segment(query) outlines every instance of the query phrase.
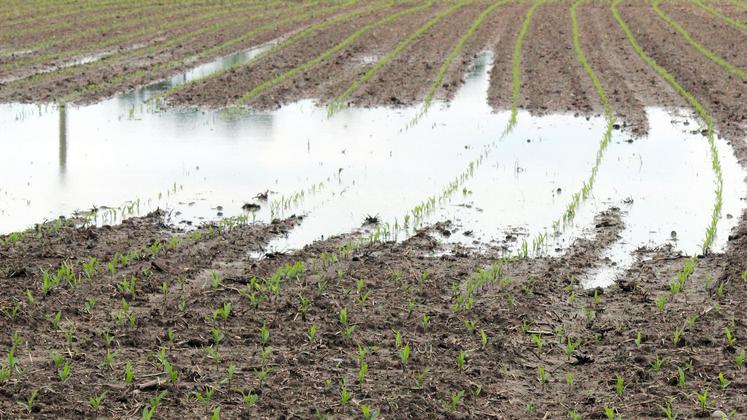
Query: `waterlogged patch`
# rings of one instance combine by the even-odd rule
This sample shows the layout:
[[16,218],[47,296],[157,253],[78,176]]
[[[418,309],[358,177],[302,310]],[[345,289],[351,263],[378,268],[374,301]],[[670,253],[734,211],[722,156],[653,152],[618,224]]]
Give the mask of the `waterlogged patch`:
[[[0,106],[0,121],[6,129],[2,147],[15,153],[0,153],[3,177],[0,232],[19,230],[39,221],[98,206],[98,223],[110,223],[160,207],[169,209],[171,222],[191,223],[243,214],[252,221],[307,213],[302,225],[270,245],[273,250],[298,248],[320,238],[361,229],[376,231],[366,219],[372,217],[388,229],[389,239],[405,239],[416,226],[447,219],[453,223],[441,231],[441,241],[470,246],[491,246],[514,252],[537,234],[548,234],[539,252],[554,254],[590,228],[595,214],[613,205],[624,211],[623,239],[609,250],[609,258],[623,266],[638,246],[668,244],[689,254],[698,250],[713,201],[713,183],[708,145],[692,115],[652,108],[647,110],[651,129],[647,138],[631,139],[625,131],[615,130],[589,197],[578,206],[574,220],[557,234],[555,224],[589,176],[606,123],[602,116],[589,119],[560,114],[537,117],[520,110],[510,135],[499,137],[512,115],[508,112],[493,113],[486,101],[492,55],[481,54],[467,74],[465,84],[450,104],[435,102],[428,113],[416,120],[420,107],[402,108],[344,109],[331,118],[311,101],[303,101],[266,113],[253,113],[182,109],[151,112],[154,103],[142,104],[167,89],[254,57],[269,44],[197,68],[178,77],[90,106],[57,108],[13,104]],[[719,140],[724,176],[724,216],[719,222],[715,249],[720,249],[733,225],[743,206],[743,174],[725,143]]]

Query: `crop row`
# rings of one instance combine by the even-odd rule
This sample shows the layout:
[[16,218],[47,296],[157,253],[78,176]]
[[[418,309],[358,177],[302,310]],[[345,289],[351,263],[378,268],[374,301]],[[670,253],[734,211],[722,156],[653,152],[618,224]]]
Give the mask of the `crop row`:
[[[346,22],[364,15],[392,7],[396,3],[390,0],[383,2],[376,2],[364,8],[355,10],[344,14],[338,15],[320,22],[312,24],[306,27],[268,49],[257,55],[245,63],[239,63],[225,68],[219,69],[198,79],[190,81],[182,85],[175,86],[162,94],[161,97],[169,97],[190,87],[197,83],[216,78],[228,72],[244,67],[249,67],[266,57],[268,57],[293,45],[300,41],[309,37],[336,24]],[[357,0],[352,2],[344,3],[341,5],[348,6],[357,2]],[[331,8],[326,11],[331,11],[338,8]]]
[[[123,5],[121,1],[111,0],[98,2],[94,1],[89,2],[90,7],[81,8],[80,5],[73,2],[64,3],[52,9],[43,10],[37,7],[30,8],[29,15],[21,15],[16,19],[7,21],[8,27],[25,27],[36,24],[40,19],[51,20],[67,20],[88,12],[96,12],[102,10],[110,10],[113,6],[118,10],[126,10],[146,2],[137,1],[129,2]],[[57,2],[49,2],[53,5]],[[42,10],[44,14],[40,16]]]
[[415,124],[427,111],[431,104],[437,90],[440,86],[449,68],[464,47],[472,38],[487,17],[491,14],[500,6],[507,3],[509,0],[498,0],[488,7],[475,18],[468,29],[458,40],[441,66],[434,80],[430,86],[423,100],[423,104],[421,109],[411,123],[411,125]]
[[[149,39],[158,38],[173,29],[179,29],[195,23],[203,24],[215,20],[219,20],[225,17],[234,17],[238,14],[242,15],[252,13],[255,8],[238,11],[221,7],[208,9],[203,11],[210,13],[179,12],[174,16],[164,16],[151,17],[137,25],[143,29],[133,32],[126,32],[118,36],[105,38],[92,44],[85,45],[81,48],[70,48],[63,51],[52,51],[46,54],[13,61],[2,66],[3,69],[10,69],[50,62],[48,60],[58,60],[81,55],[88,52],[103,50],[115,46],[127,43],[134,40],[145,37]],[[63,38],[61,42],[69,42],[89,36],[90,31],[82,31]],[[151,23],[159,23],[155,27],[148,25]],[[258,8],[265,7],[259,4]]]
[[692,36],[674,19],[662,11],[659,5],[662,0],[654,0],[651,5],[656,14],[689,43],[692,47],[712,61],[719,65],[733,75],[739,78],[743,81],[747,82],[747,73],[739,68],[733,65],[724,59],[703,46],[692,38]]
[[[76,90],[61,100],[66,102],[75,100],[86,95],[94,95],[108,87],[117,85],[125,81],[145,76],[156,71],[171,71],[184,65],[207,59],[241,43],[245,42],[259,35],[281,26],[319,17],[338,10],[356,0],[346,2],[324,8],[313,9],[296,14],[289,13],[290,16],[279,20],[275,20],[258,26],[249,31],[243,33],[239,36],[202,50],[195,54],[185,58],[179,58],[162,63],[151,65],[147,70],[140,70],[107,79],[101,83],[87,86]],[[155,98],[157,102],[163,94]],[[311,8],[307,6],[302,9]]]
[[[701,0],[692,0],[696,5],[710,14],[718,18],[729,25],[735,28],[743,31],[747,31],[747,24],[745,24],[725,15],[716,9]],[[747,6],[741,4],[737,1],[735,4],[739,5],[747,9]]]
[[339,43],[312,59],[302,64],[263,82],[248,91],[244,95],[234,102],[234,105],[241,106],[249,102],[257,96],[272,87],[303,72],[310,70],[323,62],[353,43],[364,35],[372,30],[384,25],[391,23],[404,16],[432,7],[433,1],[428,1],[427,3],[395,12],[378,21],[366,25],[360,28]]
[[359,88],[363,84],[372,78],[379,70],[385,66],[400,54],[425,33],[447,17],[470,3],[470,1],[461,1],[450,7],[440,12],[424,24],[411,33],[394,48],[388,52],[368,69],[363,75],[356,80],[328,106],[328,116],[331,116],[346,106],[346,102]]
[[[184,90],[200,82],[203,82],[209,79],[214,79],[228,72],[244,67],[250,66],[262,59],[289,47],[306,38],[335,24],[342,23],[369,13],[375,12],[392,6],[394,2],[390,0],[386,0],[383,2],[377,2],[364,8],[351,11],[352,12],[337,15],[322,21],[314,23],[297,32],[254,57],[246,62],[219,69],[202,77],[174,87],[163,93],[158,97],[166,98],[176,93]],[[289,24],[334,12],[341,8],[351,6],[359,1],[355,0],[342,3],[339,5],[315,11],[312,15],[306,16],[300,16],[283,19],[272,23],[272,25],[280,25]],[[231,45],[223,45],[215,51],[226,49]],[[234,43],[243,42],[242,38]],[[264,28],[256,28],[255,31],[259,30]]]
[[[33,84],[54,77],[71,74],[83,70],[91,70],[101,66],[117,63],[125,63],[130,59],[155,53],[160,49],[164,49],[198,38],[203,35],[208,35],[230,27],[237,27],[246,23],[272,17],[285,13],[292,13],[297,9],[304,9],[312,6],[318,2],[305,3],[287,8],[248,16],[237,16],[219,21],[208,26],[204,26],[197,30],[169,38],[154,44],[135,48],[119,54],[106,57],[101,60],[85,64],[67,67],[48,73],[42,73],[14,83],[22,85]],[[98,85],[81,87],[77,93],[99,89]],[[173,26],[179,27],[184,24],[183,22]],[[114,79],[107,79],[111,83]]]

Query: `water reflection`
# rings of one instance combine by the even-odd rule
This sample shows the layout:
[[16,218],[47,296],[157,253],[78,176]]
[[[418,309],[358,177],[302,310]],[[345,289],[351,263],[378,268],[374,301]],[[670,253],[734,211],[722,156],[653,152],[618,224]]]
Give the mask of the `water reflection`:
[[64,176],[66,171],[67,161],[67,109],[66,105],[63,104],[58,107],[59,117],[59,170],[61,183],[64,183]]

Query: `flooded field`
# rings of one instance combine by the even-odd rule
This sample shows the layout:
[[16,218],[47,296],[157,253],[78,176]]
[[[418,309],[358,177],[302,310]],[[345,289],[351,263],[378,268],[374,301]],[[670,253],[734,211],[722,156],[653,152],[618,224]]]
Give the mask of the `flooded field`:
[[[6,363],[0,362],[0,412],[19,417],[121,417],[304,418],[393,417],[606,418],[697,416],[737,418],[747,413],[742,393],[747,325],[741,315],[747,281],[746,65],[747,11],[741,2],[575,2],[431,1],[262,2],[238,0],[220,6],[196,2],[185,9],[142,2],[113,2],[72,13],[76,0],[27,10],[19,3],[3,12],[10,28],[47,19],[56,37],[0,29],[0,281],[7,292],[0,302]],[[68,13],[93,28],[79,33],[57,21]],[[175,19],[158,27],[147,16],[155,11]]]

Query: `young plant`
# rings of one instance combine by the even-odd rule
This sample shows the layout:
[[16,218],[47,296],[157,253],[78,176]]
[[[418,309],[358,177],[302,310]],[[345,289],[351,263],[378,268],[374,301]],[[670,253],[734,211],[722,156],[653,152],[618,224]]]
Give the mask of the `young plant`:
[[269,329],[264,321],[259,333],[260,341],[260,342],[263,347],[267,345],[269,343],[270,333]]
[[339,394],[340,401],[343,406],[346,406],[349,402],[352,397],[352,396],[347,389],[343,383],[341,386]]
[[151,398],[149,405],[143,408],[142,416],[143,420],[152,420],[153,417],[162,399],[167,395],[167,391],[164,390],[155,397]]
[[129,385],[133,383],[134,377],[134,371],[133,366],[131,361],[127,361],[124,368],[124,378],[125,384]]
[[549,373],[545,370],[544,366],[538,366],[537,370],[538,372],[538,379],[541,385],[543,385],[543,386],[549,381],[550,377]]
[[460,390],[452,395],[450,400],[447,405],[447,410],[448,408],[449,413],[453,414],[455,413],[458,406],[461,402],[463,398],[465,393],[464,390]]
[[544,342],[540,334],[532,334],[532,339],[536,346],[538,354],[539,353],[541,353],[544,346]]
[[658,372],[664,364],[665,360],[659,356],[657,356],[655,360],[651,363],[651,367],[656,371]]
[[242,396],[242,402],[245,408],[251,408],[256,405],[257,401],[258,403],[259,396],[251,391],[250,390],[247,394],[243,391],[239,391],[239,392]]
[[417,375],[416,380],[416,388],[418,389],[422,389],[423,383],[424,385],[425,378],[430,369],[426,368],[425,368]]
[[637,347],[641,348],[640,347],[643,341],[642,335],[639,330],[639,332],[636,333],[636,337],[634,341]]
[[66,382],[70,377],[71,375],[71,367],[70,363],[66,361],[58,372],[58,374],[59,378],[62,383]]
[[93,397],[89,397],[89,403],[91,407],[93,409],[98,411],[101,407],[104,400],[108,392],[104,390],[101,394],[92,396]]
[[728,380],[722,372],[719,372],[718,378],[721,389],[725,389],[730,385],[731,381]]
[[317,329],[316,325],[312,323],[307,334],[307,338],[308,338],[310,344],[312,344],[315,342],[316,332],[317,334]]
[[375,420],[379,417],[380,413],[381,412],[377,409],[373,409],[365,404],[361,404],[361,410],[364,417],[364,420]]
[[625,388],[624,382],[624,378],[623,376],[619,374],[615,374],[616,380],[616,384],[615,391],[617,395],[621,397],[623,395]]
[[702,412],[706,412],[708,409],[710,401],[708,396],[709,392],[709,388],[705,388],[701,393],[696,392],[696,398],[700,407]]
[[24,401],[18,401],[19,404],[24,407],[29,414],[33,411],[33,407],[35,402],[38,395],[39,390],[38,389],[34,389],[28,398]]
[[406,367],[409,361],[411,350],[411,349],[408,343],[405,346],[401,348],[399,354],[401,362],[402,362],[403,368]]
[[745,361],[745,349],[740,349],[735,358],[735,363],[738,368],[741,369],[743,368]]
[[671,401],[666,401],[666,405],[664,406],[659,405],[659,407],[662,412],[668,420],[673,420],[677,419],[675,414],[674,416],[673,409],[671,406]]
[[464,351],[460,351],[457,358],[456,362],[459,369],[459,370],[463,370],[465,368],[466,360],[466,352]]
[[682,388],[686,387],[686,379],[685,370],[680,367],[677,368],[678,372],[678,386]]

